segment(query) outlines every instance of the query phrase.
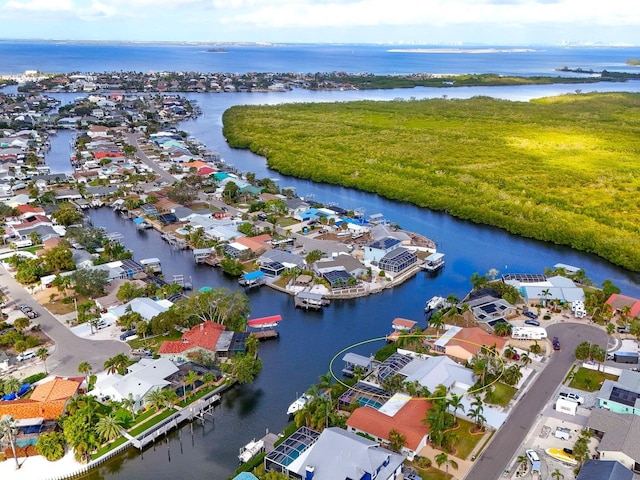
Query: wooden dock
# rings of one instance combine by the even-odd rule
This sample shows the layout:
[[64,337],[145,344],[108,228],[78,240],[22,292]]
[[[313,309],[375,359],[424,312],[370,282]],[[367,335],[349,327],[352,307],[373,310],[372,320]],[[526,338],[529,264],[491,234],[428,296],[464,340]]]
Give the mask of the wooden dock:
[[264,329],[266,330],[262,330],[252,331],[251,334],[255,335],[258,340],[266,340],[278,338],[279,334],[278,333],[275,329]]

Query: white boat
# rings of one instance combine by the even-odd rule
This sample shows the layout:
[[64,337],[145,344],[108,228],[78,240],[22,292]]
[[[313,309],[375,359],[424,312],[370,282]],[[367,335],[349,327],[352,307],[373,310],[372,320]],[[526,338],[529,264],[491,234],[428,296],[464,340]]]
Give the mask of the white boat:
[[253,440],[240,449],[240,452],[238,456],[240,462],[244,463],[250,460],[256,455],[261,452],[264,447],[264,442],[262,439],[258,440],[253,439]]
[[306,393],[303,394],[297,399],[288,407],[287,414],[290,415],[294,414],[305,407],[307,403],[309,403],[314,397]]
[[439,296],[434,296],[426,303],[425,307],[425,311],[427,312],[441,308],[445,305],[446,301],[447,300],[443,297]]

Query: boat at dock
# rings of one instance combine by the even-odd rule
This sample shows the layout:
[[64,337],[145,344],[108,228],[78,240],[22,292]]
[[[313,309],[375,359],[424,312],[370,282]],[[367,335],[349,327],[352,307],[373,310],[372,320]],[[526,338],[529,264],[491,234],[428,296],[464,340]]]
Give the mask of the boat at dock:
[[238,283],[242,286],[246,288],[260,287],[266,283],[265,275],[263,271],[256,271],[245,273],[239,278]]
[[254,439],[241,448],[238,457],[241,463],[248,462],[250,460],[264,449],[264,439],[256,440]]
[[449,305],[445,297],[438,296],[434,296],[426,302],[425,307],[425,312],[429,312],[435,310],[447,307]]
[[287,415],[292,415],[301,410],[313,399],[313,396],[306,393],[304,393],[292,403],[290,405],[287,410]]
[[271,316],[253,319],[247,321],[248,331],[260,340],[265,340],[279,337],[275,328],[283,318],[280,314]]

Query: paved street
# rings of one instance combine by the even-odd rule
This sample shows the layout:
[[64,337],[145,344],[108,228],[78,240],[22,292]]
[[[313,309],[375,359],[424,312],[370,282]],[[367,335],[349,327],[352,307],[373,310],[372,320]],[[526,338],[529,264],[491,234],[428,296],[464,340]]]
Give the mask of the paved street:
[[520,399],[507,420],[485,451],[476,461],[466,477],[471,480],[491,480],[501,478],[504,470],[517,451],[523,448],[522,444],[530,429],[543,408],[561,383],[575,359],[574,352],[578,344],[584,341],[590,341],[606,347],[607,341],[605,332],[601,329],[587,325],[574,323],[559,323],[547,327],[547,333],[550,338],[557,336],[561,343],[562,350],[558,352],[553,352],[546,368],[542,371],[526,393]]
[[8,295],[12,302],[11,306],[25,304],[42,314],[35,322],[40,323],[42,331],[48,335],[56,345],[55,351],[47,360],[47,365],[49,372],[64,376],[73,375],[78,375],[77,366],[84,361],[88,361],[95,370],[101,370],[105,360],[119,353],[129,353],[130,349],[128,345],[122,342],[113,340],[95,341],[77,337],[62,323],[37,302],[4,268],[0,266],[0,283],[3,288],[3,292]]

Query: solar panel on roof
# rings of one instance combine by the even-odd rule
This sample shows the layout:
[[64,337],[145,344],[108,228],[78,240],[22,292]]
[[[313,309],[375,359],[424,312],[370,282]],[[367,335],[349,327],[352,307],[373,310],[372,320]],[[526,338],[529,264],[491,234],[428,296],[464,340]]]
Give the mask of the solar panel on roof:
[[610,397],[610,400],[614,401],[621,404],[633,407],[636,401],[640,396],[640,394],[619,388],[620,387],[613,387]]
[[532,283],[543,282],[547,280],[546,276],[542,274],[513,273],[509,274],[503,274],[502,277],[503,281],[512,280],[518,281],[522,283]]

